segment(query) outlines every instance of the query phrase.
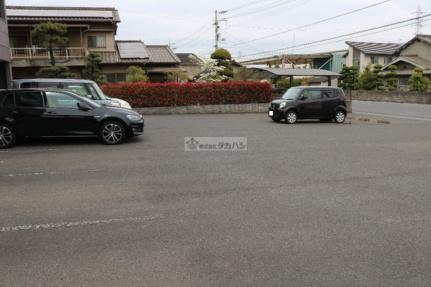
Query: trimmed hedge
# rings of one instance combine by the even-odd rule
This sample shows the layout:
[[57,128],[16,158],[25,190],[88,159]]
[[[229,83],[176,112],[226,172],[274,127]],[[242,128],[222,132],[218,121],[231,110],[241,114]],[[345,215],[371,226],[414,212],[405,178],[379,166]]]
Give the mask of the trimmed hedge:
[[252,82],[218,82],[216,83],[120,83],[103,85],[102,88],[106,95],[128,101],[134,107],[160,107],[177,106],[200,105],[235,104],[262,103],[269,103],[272,99],[272,91],[270,83]]

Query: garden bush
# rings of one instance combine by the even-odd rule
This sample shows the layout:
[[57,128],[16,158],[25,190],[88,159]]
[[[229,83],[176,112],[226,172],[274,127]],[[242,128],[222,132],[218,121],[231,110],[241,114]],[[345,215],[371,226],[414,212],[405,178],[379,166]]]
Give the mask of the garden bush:
[[272,101],[272,91],[270,83],[252,82],[216,82],[214,83],[119,83],[102,85],[102,88],[106,95],[128,101],[134,107],[158,107],[177,106],[200,105],[233,104],[262,103],[266,103]]

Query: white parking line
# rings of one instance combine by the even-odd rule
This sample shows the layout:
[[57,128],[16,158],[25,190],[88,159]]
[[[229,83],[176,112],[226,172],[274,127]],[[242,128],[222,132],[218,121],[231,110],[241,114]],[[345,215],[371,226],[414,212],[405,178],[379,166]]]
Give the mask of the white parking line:
[[410,116],[402,116],[387,114],[380,113],[376,113],[362,112],[354,111],[355,114],[365,115],[372,116],[377,116],[393,118],[399,119],[403,119],[420,121],[424,121],[431,122],[431,118],[412,117]]
[[25,231],[31,231],[46,230],[55,229],[76,227],[83,226],[102,225],[106,225],[118,223],[137,223],[155,220],[160,219],[164,219],[165,217],[161,215],[155,215],[153,216],[134,217],[124,218],[109,219],[95,220],[88,220],[72,222],[60,222],[56,223],[36,224],[32,224],[16,226],[8,226],[0,228],[0,233],[14,232]]
[[[88,173],[97,172],[100,170],[85,170],[83,171],[74,171],[70,172],[66,171],[53,171],[41,172],[21,173],[15,173],[17,174],[12,173],[10,174],[4,175],[2,176],[12,177],[20,177],[39,176],[45,176],[60,175],[64,175],[70,173]],[[2,175],[0,175],[1,178]]]

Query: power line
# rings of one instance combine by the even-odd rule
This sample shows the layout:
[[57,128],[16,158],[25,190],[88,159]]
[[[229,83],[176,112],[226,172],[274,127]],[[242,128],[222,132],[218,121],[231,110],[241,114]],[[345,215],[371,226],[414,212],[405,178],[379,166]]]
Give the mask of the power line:
[[293,28],[282,31],[257,38],[233,45],[231,46],[233,47],[262,40],[278,36],[287,33],[306,28],[319,24],[333,20],[339,18],[359,12],[384,4],[394,0],[384,0],[386,1],[381,1],[374,4],[368,5],[364,7],[356,9],[340,14],[327,18],[314,22]]
[[230,12],[242,9],[246,7],[254,5],[258,3],[260,3],[263,1],[261,0],[253,0],[255,1],[251,1],[235,7],[228,9],[226,10]]
[[[243,41],[231,33],[224,29],[222,31],[227,34],[229,35],[237,41]],[[261,52],[263,51],[250,44],[247,44],[247,46],[248,46],[254,50],[260,52]]]
[[299,0],[279,0],[277,1],[276,1],[269,6],[265,7],[265,6],[258,7],[258,8],[254,10],[248,11],[230,16],[229,16],[224,19],[229,19],[243,17],[255,14],[264,12],[268,10],[270,10],[283,5],[289,4],[291,2],[295,2]]
[[[182,49],[186,48],[191,47],[196,44],[197,44],[203,40],[208,36],[207,33],[209,31],[204,31],[199,34],[193,39],[183,44],[174,47],[177,49]],[[208,40],[209,42],[209,39]]]
[[[364,37],[381,33],[389,31],[391,31],[402,28],[407,27],[415,26],[417,24],[415,23],[409,23],[411,24],[406,24],[399,26],[386,29],[365,34],[359,35],[341,39],[339,39],[335,41],[330,42],[326,42],[322,44],[307,45],[308,48],[313,47],[317,47],[330,44],[337,43],[341,41],[345,41],[353,39],[360,38]],[[428,20],[424,20],[423,23],[430,21],[431,21],[431,19],[426,19]]]
[[209,24],[204,24],[206,25],[203,25],[195,31],[187,36],[182,38],[178,40],[177,40],[175,44],[178,44],[182,42],[186,42],[190,40],[190,38],[193,38],[203,30],[208,29]]
[[294,48],[302,47],[329,41],[347,37],[365,33],[381,29],[390,27],[409,22],[416,21],[419,19],[423,19],[427,17],[431,16],[431,13],[418,17],[416,17],[392,23],[379,26],[366,29],[341,35],[336,36],[324,39],[314,41],[301,44],[288,47],[286,47],[278,49],[266,51],[259,53],[255,53],[246,55],[241,58],[259,55],[263,54],[267,54],[274,53]]

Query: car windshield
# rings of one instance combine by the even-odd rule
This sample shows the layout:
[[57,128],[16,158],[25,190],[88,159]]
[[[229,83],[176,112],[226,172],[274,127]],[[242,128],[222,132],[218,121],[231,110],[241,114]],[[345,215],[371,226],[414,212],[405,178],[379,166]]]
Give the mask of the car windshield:
[[86,98],[93,100],[106,100],[107,98],[97,84],[93,83],[64,83],[62,84],[64,89],[72,92]]
[[297,100],[301,92],[301,89],[297,88],[292,88],[288,90],[287,90],[285,94],[282,97],[282,99],[287,100]]

